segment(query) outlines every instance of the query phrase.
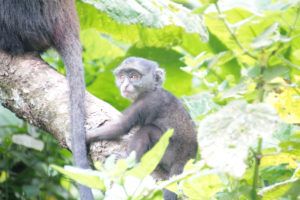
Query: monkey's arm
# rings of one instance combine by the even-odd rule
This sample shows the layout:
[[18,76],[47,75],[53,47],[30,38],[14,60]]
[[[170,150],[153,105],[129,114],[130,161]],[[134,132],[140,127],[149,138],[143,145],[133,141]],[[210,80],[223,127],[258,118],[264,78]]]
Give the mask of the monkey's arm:
[[121,122],[113,122],[115,123],[111,123],[107,124],[95,129],[91,132],[87,134],[87,142],[89,143],[94,142],[100,140],[110,140],[115,139],[122,135],[126,133],[121,127]]
[[143,105],[139,103],[138,104],[134,104],[131,106],[124,112],[122,117],[118,120],[114,122],[110,123],[107,124],[95,129],[87,134],[87,143],[89,143],[100,140],[111,140],[116,139],[121,136],[127,134],[130,130],[137,122],[139,118],[140,114],[140,113],[143,109]]

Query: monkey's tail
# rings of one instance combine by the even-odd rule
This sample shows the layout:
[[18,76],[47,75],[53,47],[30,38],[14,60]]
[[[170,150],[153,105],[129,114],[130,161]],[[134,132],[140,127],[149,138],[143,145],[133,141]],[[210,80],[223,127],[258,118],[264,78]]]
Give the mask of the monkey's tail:
[[[72,149],[74,160],[76,166],[85,169],[90,169],[89,161],[87,155],[86,141],[85,120],[85,90],[84,71],[83,67],[81,51],[81,47],[79,39],[76,36],[72,37],[72,36],[67,39],[68,44],[61,45],[59,51],[61,54],[65,65],[67,69],[67,77],[69,85],[70,93],[70,127],[71,135]],[[79,191],[81,200],[94,200],[91,189],[83,185],[79,185]]]

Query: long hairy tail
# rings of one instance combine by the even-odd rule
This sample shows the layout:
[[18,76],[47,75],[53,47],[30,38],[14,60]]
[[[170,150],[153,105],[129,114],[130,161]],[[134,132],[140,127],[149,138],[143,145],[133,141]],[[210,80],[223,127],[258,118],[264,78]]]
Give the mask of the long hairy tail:
[[[85,120],[85,91],[84,70],[82,60],[81,47],[79,39],[76,37],[72,38],[68,38],[68,44],[61,45],[59,51],[63,59],[65,65],[67,69],[67,77],[69,85],[70,93],[70,129],[71,133],[72,149],[74,160],[76,166],[85,169],[90,169],[89,161],[87,155],[86,141]],[[83,185],[79,185],[79,191],[81,200],[94,200],[91,189]]]

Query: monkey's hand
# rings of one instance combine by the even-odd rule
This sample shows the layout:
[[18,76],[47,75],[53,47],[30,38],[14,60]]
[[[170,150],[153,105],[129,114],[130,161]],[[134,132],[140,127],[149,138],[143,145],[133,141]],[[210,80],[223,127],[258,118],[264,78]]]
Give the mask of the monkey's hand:
[[89,144],[96,141],[103,140],[113,140],[118,138],[122,135],[127,133],[123,131],[121,124],[117,123],[109,123],[102,126],[87,132],[86,139],[87,143]]
[[89,132],[88,133],[86,137],[87,141],[88,144],[95,141],[102,140],[113,140],[118,138],[123,135],[127,134],[132,127],[137,123],[140,114],[143,109],[143,105],[142,102],[138,104],[134,104],[124,112],[124,114],[121,118],[116,120],[113,122],[106,123],[100,127],[93,130]]

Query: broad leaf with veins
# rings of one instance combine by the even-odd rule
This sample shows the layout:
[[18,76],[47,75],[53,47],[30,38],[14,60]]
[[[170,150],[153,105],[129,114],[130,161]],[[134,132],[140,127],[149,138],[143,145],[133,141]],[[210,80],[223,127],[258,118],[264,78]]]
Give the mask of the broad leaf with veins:
[[279,127],[280,121],[276,113],[273,108],[266,104],[261,103],[257,104],[248,104],[244,101],[234,101],[217,112],[210,115],[201,121],[199,128],[199,136],[198,138],[202,157],[208,165],[221,171],[236,177],[241,177],[244,173],[247,167],[246,162],[249,147],[255,146],[260,137],[264,140],[270,140],[273,134]]
[[193,15],[192,11],[174,2],[167,0],[162,1],[156,0],[149,0],[145,1],[137,0],[131,0],[127,1],[119,0],[112,0],[108,1],[98,0],[82,0],[85,2],[91,4],[98,9],[108,14],[112,18],[118,22],[126,24],[140,24],[144,26],[156,28],[161,28],[165,26],[173,25],[181,27],[188,33],[198,33],[201,37],[203,41],[208,42],[208,32],[200,15],[194,14]]

